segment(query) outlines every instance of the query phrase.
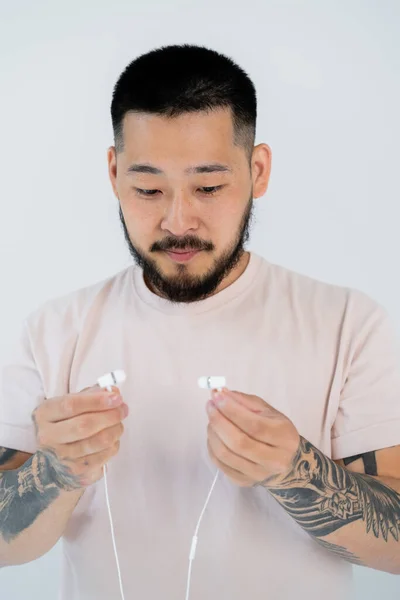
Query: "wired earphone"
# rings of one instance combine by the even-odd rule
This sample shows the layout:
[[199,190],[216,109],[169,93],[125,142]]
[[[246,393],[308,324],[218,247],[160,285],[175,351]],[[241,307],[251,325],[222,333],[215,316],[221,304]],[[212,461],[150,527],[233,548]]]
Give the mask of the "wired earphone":
[[[199,517],[192,540],[189,555],[189,562],[185,600],[189,600],[192,567],[192,563],[194,559],[197,545],[199,528],[206,509],[219,475],[219,471],[217,471],[204,505]],[[116,545],[114,528],[108,491],[107,472],[107,464],[103,468],[106,500],[111,530],[112,540],[118,575],[121,596],[121,600],[125,600],[125,598],[120,567]],[[101,377],[97,381],[98,386],[112,392],[112,385],[117,385],[125,381],[126,375],[123,370],[115,370]],[[227,384],[224,376],[203,376],[198,379],[198,386],[203,389],[216,390],[220,391]]]

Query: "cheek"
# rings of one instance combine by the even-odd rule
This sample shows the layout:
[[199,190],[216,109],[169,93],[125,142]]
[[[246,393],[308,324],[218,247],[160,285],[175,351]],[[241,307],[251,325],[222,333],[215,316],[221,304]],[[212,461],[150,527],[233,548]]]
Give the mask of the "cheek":
[[214,240],[219,240],[223,243],[228,242],[236,232],[240,225],[243,215],[244,207],[236,205],[236,204],[228,200],[220,203],[216,202],[213,206],[206,210],[201,220],[207,230]]
[[234,197],[230,198],[228,202],[224,203],[221,207],[214,223],[218,223],[221,232],[226,239],[231,239],[234,234],[236,234],[242,223],[245,214],[248,210],[248,202],[243,202],[243,195],[239,201]]
[[129,230],[132,234],[135,234],[141,238],[145,239],[151,236],[154,237],[154,232],[159,226],[161,215],[155,206],[151,206],[149,201],[145,202],[139,198],[132,192],[130,196],[125,196],[124,200],[121,199],[121,206],[123,210],[124,219]]

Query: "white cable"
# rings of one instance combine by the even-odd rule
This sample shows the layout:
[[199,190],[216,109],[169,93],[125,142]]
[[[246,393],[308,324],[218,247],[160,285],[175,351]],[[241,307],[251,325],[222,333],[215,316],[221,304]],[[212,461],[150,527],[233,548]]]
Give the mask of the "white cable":
[[[189,557],[189,563],[187,584],[185,600],[189,600],[190,587],[191,579],[192,563],[195,557],[198,536],[197,536],[201,522],[217,480],[220,471],[217,471],[213,482],[205,503],[199,518],[192,541]],[[118,574],[121,596],[122,600],[125,600],[120,567],[119,562],[115,539],[114,529],[108,491],[106,469],[106,465],[103,466],[106,497],[106,500],[108,511],[111,528],[112,539]]]
[[[203,508],[198,521],[192,541],[189,556],[189,562],[186,595],[185,600],[189,600],[192,567],[192,563],[195,557],[198,538],[197,534],[205,511],[219,475],[219,471],[217,471],[215,477]],[[220,392],[226,384],[226,379],[222,376],[203,376],[198,379],[198,386],[203,389],[216,389]]]
[[122,600],[125,600],[121,574],[118,556],[117,551],[113,524],[111,510],[108,493],[107,479],[106,470],[106,465],[103,466],[106,497],[106,501],[108,509],[109,517],[110,521],[112,538],[118,574],[118,576]]
[[[110,504],[108,491],[107,476],[107,470],[106,463],[103,467],[104,478],[106,499],[110,523],[112,539],[117,569],[120,589],[121,595],[122,600],[125,600],[120,567],[119,562],[115,539],[114,529]],[[112,386],[104,384],[109,383],[105,378],[109,377],[107,375],[97,381],[101,387],[106,387],[107,391],[112,392]],[[122,381],[125,379],[125,375],[123,371],[118,371],[118,378],[113,377],[115,381]],[[113,372],[114,375],[117,372]]]
[[[198,521],[192,541],[189,556],[189,563],[186,596],[185,600],[189,600],[190,587],[191,579],[192,563],[195,557],[198,538],[197,536],[201,522],[219,475],[219,471],[217,471]],[[106,463],[103,467],[106,499],[111,530],[112,539],[122,600],[125,600],[118,555],[116,546],[114,529],[108,491]],[[98,385],[112,392],[112,384],[116,384],[125,380],[126,376],[123,370],[114,371],[105,375],[98,380]],[[201,377],[198,381],[199,387],[204,388],[220,390],[225,384],[225,377]]]
[[198,538],[197,535],[200,525],[202,519],[210,498],[217,480],[219,474],[218,470],[215,477],[203,508],[198,521],[192,541],[189,557],[189,563],[187,583],[186,594],[185,600],[189,600],[190,586],[191,579],[192,563],[194,559],[196,550],[197,542]]

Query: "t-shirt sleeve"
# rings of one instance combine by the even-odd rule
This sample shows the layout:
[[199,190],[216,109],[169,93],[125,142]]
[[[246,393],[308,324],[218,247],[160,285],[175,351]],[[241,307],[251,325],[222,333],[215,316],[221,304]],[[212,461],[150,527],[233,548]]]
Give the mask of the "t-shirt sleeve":
[[43,383],[37,366],[35,362],[26,319],[22,324],[16,341],[7,353],[6,358],[1,367],[0,376],[0,446],[35,454],[37,447],[35,429],[32,419],[32,414],[34,410],[44,399]]
[[332,430],[332,459],[339,459],[400,444],[400,344],[396,328],[384,308],[360,292],[354,294],[348,316],[344,326],[350,332],[343,383],[338,410]]

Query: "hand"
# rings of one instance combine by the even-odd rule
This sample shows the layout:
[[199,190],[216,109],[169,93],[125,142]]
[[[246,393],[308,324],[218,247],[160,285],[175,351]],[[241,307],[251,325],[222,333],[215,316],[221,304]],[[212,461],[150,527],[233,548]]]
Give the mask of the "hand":
[[[300,436],[295,426],[287,417],[258,397],[224,389],[221,394],[213,390],[213,399],[206,405],[209,417],[208,434],[208,448],[211,459],[218,468],[226,474],[231,481],[243,487],[248,487],[261,484],[266,487],[287,475],[292,469],[300,447]],[[218,404],[218,396],[222,401]]]
[[[119,440],[124,430],[122,421],[128,414],[128,407],[123,401],[118,388],[114,387],[112,393],[95,386],[80,392],[46,400],[36,408],[32,415],[35,426],[38,445],[37,453],[41,461],[45,463],[51,474],[51,479],[61,489],[68,490],[79,489],[100,480],[103,474],[103,465],[118,452],[120,444]],[[114,400],[109,403],[114,395]]]

